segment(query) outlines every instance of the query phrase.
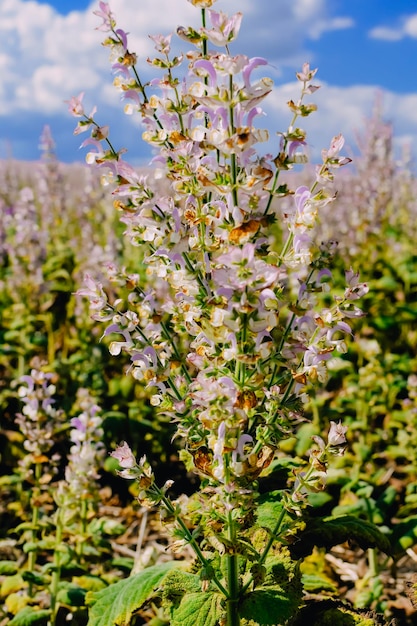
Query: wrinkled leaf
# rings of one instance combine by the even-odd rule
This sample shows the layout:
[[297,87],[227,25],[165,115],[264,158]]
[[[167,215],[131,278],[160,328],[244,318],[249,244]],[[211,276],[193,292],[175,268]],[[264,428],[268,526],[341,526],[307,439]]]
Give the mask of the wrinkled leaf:
[[391,545],[389,539],[374,525],[367,521],[346,515],[346,516],[334,518],[315,518],[307,521],[305,528],[297,533],[294,543],[289,547],[293,558],[302,558],[310,554],[315,546],[329,549],[334,546],[348,541],[352,541],[358,544],[363,550],[376,547],[386,554],[391,554]]
[[257,524],[263,528],[273,530],[282,511],[282,505],[280,499],[280,492],[271,492],[259,498],[259,503],[257,509]]
[[217,626],[222,610],[221,604],[223,597],[218,592],[200,592],[189,593],[184,596],[178,608],[173,611],[173,615],[171,621],[171,626]]
[[120,581],[98,592],[89,592],[86,597],[86,604],[92,606],[89,616],[88,626],[128,626],[134,613],[152,596],[167,574],[177,564],[172,561],[147,568],[141,572],[126,579]]
[[283,623],[292,616],[295,609],[294,604],[289,594],[283,591],[282,587],[276,586],[271,586],[260,588],[250,593],[244,598],[240,608],[240,616],[249,620],[253,620],[253,623],[262,626],[276,626],[278,616],[280,621],[279,623]]

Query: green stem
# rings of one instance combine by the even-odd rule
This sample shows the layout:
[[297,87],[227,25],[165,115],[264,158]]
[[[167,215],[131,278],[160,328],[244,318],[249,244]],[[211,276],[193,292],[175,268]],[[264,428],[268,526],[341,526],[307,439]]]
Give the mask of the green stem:
[[238,558],[236,554],[231,554],[226,556],[227,562],[227,566],[228,588],[229,596],[226,603],[227,619],[227,626],[240,626],[240,619],[238,610],[239,592],[238,567]]
[[50,626],[55,626],[59,605],[57,600],[58,588],[61,576],[61,561],[60,548],[62,540],[62,527],[60,511],[58,508],[56,519],[56,538],[54,556],[54,570],[52,574],[52,578],[50,588],[50,601],[51,609]]
[[[235,207],[238,207],[237,177],[237,161],[236,154],[233,152],[230,157],[231,168],[232,190],[233,203]],[[233,77],[231,74],[229,78],[230,99],[229,114],[230,132],[230,136],[233,136],[236,131],[234,121],[234,107],[232,103],[233,97]]]
[[163,335],[167,340],[171,346],[176,359],[178,360],[181,365],[182,372],[188,383],[190,383],[192,379],[186,366],[183,358],[180,354],[176,345],[173,337],[164,321],[160,321]]
[[[241,316],[241,320],[242,326],[240,334],[240,355],[244,355],[247,340],[248,320],[248,316],[245,312]],[[242,389],[245,384],[246,380],[246,367],[244,362],[239,358],[237,358],[235,366],[235,376],[237,381]]]
[[236,540],[235,523],[232,517],[232,513],[230,511],[228,516],[229,520],[228,529],[229,540],[231,544],[233,552],[226,555],[228,593],[228,597],[226,602],[227,626],[240,626],[240,619],[238,609],[238,604],[240,595],[238,567],[238,556],[234,551],[233,547]]
[[377,557],[377,552],[375,548],[369,548],[368,551],[369,573],[370,578],[375,578],[379,575]]
[[86,534],[87,529],[87,525],[88,519],[87,521],[88,511],[88,504],[87,500],[84,496],[81,500],[81,510],[80,514],[81,526],[81,531],[84,537],[85,533]]
[[210,297],[211,295],[208,290],[207,286],[204,282],[203,278],[200,271],[196,268],[194,266],[191,261],[187,252],[183,252],[182,255],[185,262],[188,270],[194,275],[199,285],[204,292]]
[[[31,540],[34,547],[37,543],[38,535],[38,527],[40,510],[38,505],[36,503],[40,494],[39,483],[42,471],[42,467],[40,463],[35,463],[35,473],[34,471],[35,483],[32,492],[32,496],[31,500],[32,506],[32,518],[31,523],[32,527],[31,534]],[[28,553],[28,572],[34,572],[37,556],[37,549],[35,548]],[[29,584],[28,593],[29,597],[33,597],[33,585],[30,581]]]
[[[174,516],[177,523],[183,533],[184,537],[193,550],[203,567],[211,569],[209,561],[204,556],[195,538],[179,515],[178,512],[169,500],[155,484],[153,488],[161,499],[161,500],[169,513]],[[212,581],[227,599],[229,595],[228,592],[214,574],[212,579]]]
[[[203,58],[207,58],[208,47],[206,38],[203,38],[202,44],[202,48]],[[205,28],[206,26],[206,12],[205,8],[201,8],[201,13],[202,27]]]
[[54,335],[52,315],[48,313],[45,317],[45,326],[47,333],[47,341],[48,363],[53,365],[55,358],[55,339]]

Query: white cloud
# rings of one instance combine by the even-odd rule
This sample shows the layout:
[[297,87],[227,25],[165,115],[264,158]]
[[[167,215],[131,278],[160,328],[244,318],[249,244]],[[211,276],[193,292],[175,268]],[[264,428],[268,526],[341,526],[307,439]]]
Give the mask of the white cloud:
[[379,26],[380,27],[375,27],[369,31],[369,36],[374,39],[378,39],[390,42],[397,41],[401,40],[404,35],[402,29],[389,27]]
[[337,30],[343,30],[348,28],[352,28],[355,24],[353,19],[348,17],[337,17],[324,20],[318,20],[310,29],[310,35],[312,39],[318,39],[326,32]]
[[377,26],[369,31],[369,36],[372,38],[390,42],[393,42],[401,40],[407,37],[417,38],[417,13],[409,16],[401,18],[395,26]]
[[[63,100],[82,90],[96,90],[100,81],[106,81],[109,75],[108,54],[100,44],[106,35],[96,30],[101,20],[92,14],[97,8],[96,1],[84,12],[74,11],[65,16],[59,14],[49,5],[37,3],[33,0],[26,2],[22,0],[1,0],[0,5],[0,64],[5,70],[0,74],[1,115],[28,109],[28,97],[30,97],[32,110],[42,112],[58,112],[63,109]],[[131,47],[142,57],[151,54],[153,45],[147,34],[155,31],[155,24],[163,31],[168,31],[181,20],[188,21],[191,14],[196,15],[195,9],[187,2],[178,2],[178,10],[173,17],[172,0],[143,0],[139,3],[135,0],[112,0],[112,7],[121,26],[133,32],[130,41]]]
[[[333,87],[322,83],[320,89],[308,98],[308,102],[314,102],[319,109],[306,118],[298,118],[296,125],[302,127],[307,133],[307,142],[314,159],[320,158],[320,153],[323,148],[327,148],[333,136],[342,133],[348,144],[354,145],[354,130],[360,128],[363,124],[365,116],[371,113],[373,103],[375,99],[376,90],[373,86]],[[297,83],[290,83],[276,87],[266,107],[270,116],[274,116],[280,126],[276,130],[285,131],[291,118],[291,114],[286,103],[291,99],[298,100],[301,86]]]
[[413,38],[417,38],[417,14],[415,14],[406,19],[404,26],[404,30],[406,34]]
[[[58,113],[63,111],[63,100],[82,90],[99,95],[101,91],[100,85],[109,81],[108,53],[99,45],[106,35],[96,30],[101,20],[92,13],[99,7],[95,0],[84,12],[74,11],[63,17],[49,5],[31,0],[1,0],[0,5],[0,66],[4,69],[0,75],[0,115],[32,109],[41,113]],[[272,6],[246,0],[220,0],[216,7],[230,13],[240,10],[245,12],[239,50],[250,55],[264,55],[279,69],[283,65],[299,67],[306,58],[304,43],[306,37],[317,38],[326,31],[350,26],[349,19],[329,17],[326,0],[275,0]],[[184,0],[111,0],[111,7],[120,27],[129,31],[129,46],[142,60],[153,53],[153,44],[147,34],[158,32],[165,33],[172,32],[178,25],[199,24],[199,11]]]
[[[383,119],[393,122],[395,143],[398,147],[407,144],[411,138],[414,145],[417,141],[417,93],[401,94],[385,91],[373,85],[356,85],[348,87],[336,87],[322,83],[321,88],[310,97],[308,101],[316,103],[319,109],[306,118],[299,118],[296,123],[307,131],[307,140],[314,161],[320,160],[320,153],[323,148],[327,148],[333,136],[342,133],[346,141],[344,153],[348,154],[356,149],[356,134],[365,128],[367,120],[371,116],[377,98],[381,105]],[[299,95],[299,85],[295,83],[288,83],[277,87],[265,103],[265,108],[268,112],[271,136],[271,140],[277,145],[275,131],[285,131],[291,118],[291,114],[286,103],[291,99],[296,100]]]
[[335,30],[350,28],[355,24],[351,17],[334,17],[329,14],[329,8],[330,4],[326,4],[326,0],[295,0],[290,4],[293,14],[296,19],[296,25],[302,25],[306,30],[306,32],[311,39],[319,39],[324,33]]
[[[113,89],[107,50],[100,45],[105,34],[95,30],[101,20],[92,14],[98,7],[98,1],[94,0],[86,11],[73,11],[64,17],[48,5],[31,0],[0,0],[0,114],[3,120],[1,135],[6,138],[9,128],[22,128],[21,135],[28,137],[30,127],[38,127],[42,119],[54,121],[60,135],[65,137],[65,127],[70,135],[74,124],[63,101],[85,90],[86,109],[97,103],[100,123],[114,125],[122,145],[131,138],[135,150],[140,143],[139,118],[132,119],[123,115],[118,93]],[[354,22],[348,17],[334,14],[334,4],[329,0],[263,0],[219,0],[214,8],[230,13],[242,11],[244,15],[239,42],[230,44],[232,55],[241,52],[250,56],[263,56],[270,60],[269,72],[279,77],[285,68],[298,69],[306,59],[314,63],[314,54],[308,48],[310,43],[330,31],[351,28]],[[139,65],[147,70],[146,57],[153,54],[153,44],[147,34],[173,32],[178,25],[199,24],[199,11],[185,0],[109,0],[120,27],[129,31],[129,47],[139,55]],[[313,98],[319,105],[319,112],[302,121],[309,132],[311,147],[318,152],[329,143],[332,136],[342,131],[353,144],[353,129],[362,126],[364,115],[370,114],[376,91],[374,86],[336,87],[325,85]],[[417,94],[399,95],[387,92],[384,110],[396,122],[396,129],[401,137],[412,136],[417,142]],[[299,96],[297,84],[279,84],[266,105],[269,116],[268,124],[275,142],[274,130],[285,130],[290,118],[286,102]],[[417,14],[400,23],[373,35],[386,38],[417,37]],[[180,42],[181,49],[187,44]]]

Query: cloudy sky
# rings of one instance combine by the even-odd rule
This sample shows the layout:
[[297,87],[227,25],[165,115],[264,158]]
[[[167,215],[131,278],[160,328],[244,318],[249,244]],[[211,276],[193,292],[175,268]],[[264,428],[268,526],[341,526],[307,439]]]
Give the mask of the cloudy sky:
[[[379,93],[385,118],[393,123],[398,150],[403,143],[417,146],[417,0],[219,0],[213,7],[231,14],[241,10],[244,16],[240,36],[232,45],[231,52],[266,57],[271,65],[262,72],[274,78],[275,90],[267,106],[268,118],[264,123],[272,134],[287,127],[290,116],[285,102],[298,96],[295,74],[306,61],[319,68],[316,81],[322,88],[313,96],[319,111],[304,122],[313,151],[326,147],[333,135],[343,132],[350,146],[354,145],[355,133],[362,128]],[[58,157],[66,163],[84,159],[85,150],[79,150],[80,141],[86,136],[73,136],[74,119],[69,116],[65,100],[84,90],[86,108],[98,106],[97,121],[110,125],[112,140],[117,147],[127,146],[131,163],[145,164],[149,159],[149,151],[142,141],[138,119],[124,115],[119,95],[113,88],[107,50],[100,45],[104,34],[94,29],[101,22],[92,12],[98,9],[98,0],[0,0],[0,159],[10,158],[30,160],[39,158],[39,137],[45,124],[51,127]],[[153,45],[147,34],[174,32],[178,25],[199,25],[199,11],[185,0],[109,0],[119,26],[129,32],[129,47],[139,54],[139,69],[147,80],[150,76],[145,58],[153,53]],[[188,46],[180,41],[182,50]]]

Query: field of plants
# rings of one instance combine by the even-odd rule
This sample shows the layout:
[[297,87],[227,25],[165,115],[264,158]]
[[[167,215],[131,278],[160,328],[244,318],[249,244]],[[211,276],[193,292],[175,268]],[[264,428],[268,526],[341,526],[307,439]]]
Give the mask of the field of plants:
[[[179,59],[168,61],[169,42],[155,37],[159,66],[166,72],[161,91],[177,94],[151,105],[137,74],[132,100],[145,118],[146,139],[161,152],[155,168],[140,172],[127,165],[108,140],[108,130],[83,112],[81,96],[69,102],[80,131],[91,131],[93,167],[58,163],[48,127],[43,131],[39,163],[0,162],[0,625],[150,626],[410,625],[417,624],[417,180],[406,154],[394,159],[392,130],[377,108],[358,139],[358,157],[339,156],[344,141],[336,136],[318,166],[304,164],[305,135],[293,123],[285,133],[278,156],[257,158],[252,147],[263,138],[250,126],[260,100],[270,91],[266,79],[252,85],[250,75],[258,60],[237,60],[244,82],[239,102],[230,98],[226,115],[220,109],[215,82],[229,76],[225,58],[211,57],[206,44],[225,45],[220,36],[183,30],[182,36],[198,48],[192,59],[195,81],[184,96],[171,74]],[[124,82],[136,62],[105,3],[100,3],[107,41]],[[313,94],[313,71],[306,65],[300,75],[301,101],[288,103],[294,120],[315,111],[302,98]],[[229,23],[229,38],[239,26]]]

